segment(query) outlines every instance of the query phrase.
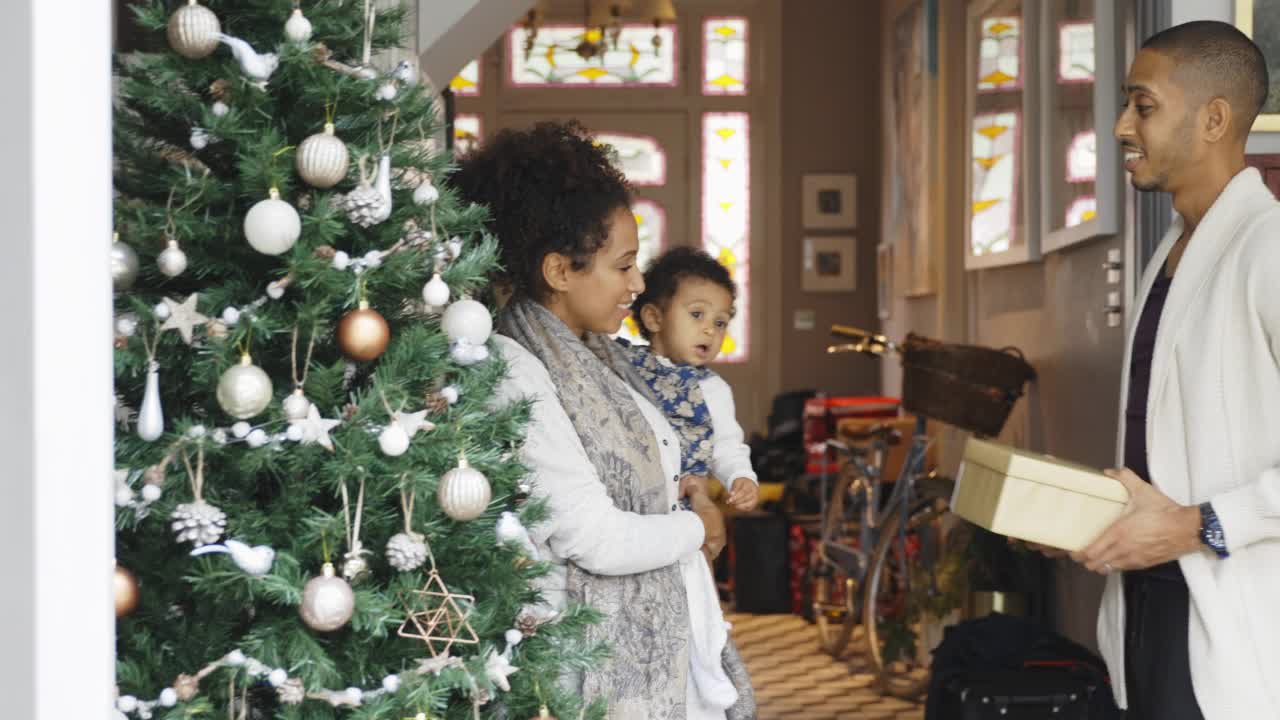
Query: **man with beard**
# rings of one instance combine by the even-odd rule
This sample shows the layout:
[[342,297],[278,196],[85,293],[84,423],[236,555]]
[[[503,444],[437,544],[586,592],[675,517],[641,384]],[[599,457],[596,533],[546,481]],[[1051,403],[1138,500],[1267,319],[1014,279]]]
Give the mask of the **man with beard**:
[[1140,313],[1128,336],[1119,433],[1124,469],[1108,473],[1127,486],[1131,499],[1125,514],[1089,547],[1071,556],[1090,570],[1108,575],[1098,625],[1099,643],[1109,666],[1117,702],[1139,720],[1280,718],[1280,514],[1280,207],[1255,169],[1246,167],[1244,144],[1269,88],[1265,59],[1255,43],[1227,23],[1200,21],[1177,26],[1149,38],[1134,60],[1123,89],[1127,100],[1115,127],[1135,189],[1171,193],[1177,216],[1146,271],[1138,294]]

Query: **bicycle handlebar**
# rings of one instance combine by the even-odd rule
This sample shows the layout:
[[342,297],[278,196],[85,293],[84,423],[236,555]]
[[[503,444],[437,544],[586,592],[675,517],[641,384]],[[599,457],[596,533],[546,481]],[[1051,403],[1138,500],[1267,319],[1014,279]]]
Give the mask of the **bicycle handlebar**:
[[884,355],[888,352],[900,352],[900,346],[883,335],[877,334],[851,326],[839,325],[832,325],[830,334],[852,340],[856,342],[831,345],[826,349],[829,354],[853,352],[879,357]]

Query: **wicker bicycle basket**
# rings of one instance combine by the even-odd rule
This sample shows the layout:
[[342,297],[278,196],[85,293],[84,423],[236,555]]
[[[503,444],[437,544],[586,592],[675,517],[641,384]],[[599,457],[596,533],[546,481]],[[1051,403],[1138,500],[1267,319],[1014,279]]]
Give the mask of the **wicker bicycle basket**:
[[1016,401],[1023,393],[1025,383],[1035,377],[1035,372],[1015,347],[998,350],[985,347],[947,344],[910,333],[902,346],[903,380],[903,408],[910,412],[932,418],[980,435],[995,436],[999,434]]

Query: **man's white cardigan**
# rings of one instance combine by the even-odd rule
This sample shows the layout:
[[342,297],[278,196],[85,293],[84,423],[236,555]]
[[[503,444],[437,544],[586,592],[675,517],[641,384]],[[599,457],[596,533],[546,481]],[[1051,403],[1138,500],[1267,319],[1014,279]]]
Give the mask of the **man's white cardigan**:
[[[1163,492],[1182,505],[1211,502],[1221,522],[1231,557],[1220,559],[1205,549],[1179,559],[1190,590],[1189,649],[1194,691],[1206,720],[1280,719],[1280,207],[1255,169],[1247,169],[1233,178],[1195,230],[1177,268],[1159,324],[1152,370],[1146,429],[1151,480]],[[1124,606],[1120,574],[1108,578],[1098,622],[1098,636],[1119,705],[1127,706],[1124,667]],[[1177,217],[1145,272],[1138,297],[1144,301],[1184,225]],[[1128,398],[1128,367],[1136,322],[1130,323],[1120,398]],[[1117,448],[1124,449],[1123,406]]]

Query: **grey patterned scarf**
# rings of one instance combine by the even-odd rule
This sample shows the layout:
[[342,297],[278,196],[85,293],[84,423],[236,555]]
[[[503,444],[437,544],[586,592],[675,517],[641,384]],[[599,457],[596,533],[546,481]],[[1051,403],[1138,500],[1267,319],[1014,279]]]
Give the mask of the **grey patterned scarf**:
[[[560,401],[615,506],[624,511],[645,514],[669,513],[666,483],[655,436],[629,392],[628,385],[647,397],[652,395],[621,350],[609,337],[593,334],[579,340],[550,310],[535,302],[526,300],[510,303],[499,316],[498,329],[536,356],[548,370]],[[568,597],[603,612],[605,620],[587,630],[587,641],[608,643],[613,652],[608,662],[583,674],[581,692],[585,698],[605,697],[610,704],[610,720],[685,720],[689,663],[689,616],[684,584],[678,564],[622,577],[591,574],[570,562],[567,568]],[[754,717],[754,704],[748,681],[729,717]],[[735,649],[726,649],[726,668],[736,684],[747,676]],[[734,713],[746,701],[750,706]]]

